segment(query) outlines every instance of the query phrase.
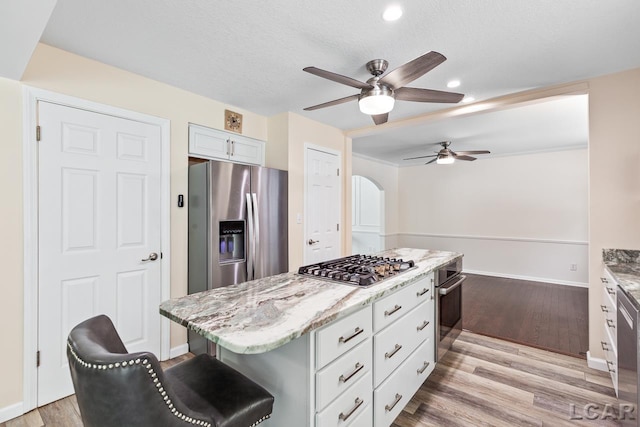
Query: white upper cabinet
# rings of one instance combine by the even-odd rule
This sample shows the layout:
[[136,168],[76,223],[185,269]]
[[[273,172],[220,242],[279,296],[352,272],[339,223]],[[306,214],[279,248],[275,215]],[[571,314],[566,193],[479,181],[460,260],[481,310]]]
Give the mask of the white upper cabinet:
[[264,165],[264,141],[259,140],[236,134],[192,124],[189,124],[189,155],[193,157],[232,161],[233,162],[258,165]]

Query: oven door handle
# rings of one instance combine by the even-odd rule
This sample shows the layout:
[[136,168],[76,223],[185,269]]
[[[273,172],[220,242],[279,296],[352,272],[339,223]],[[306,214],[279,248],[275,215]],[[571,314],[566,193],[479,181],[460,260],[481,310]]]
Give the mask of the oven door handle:
[[462,275],[456,282],[449,286],[445,287],[439,287],[438,289],[439,295],[446,295],[453,290],[461,285],[466,278],[466,276]]

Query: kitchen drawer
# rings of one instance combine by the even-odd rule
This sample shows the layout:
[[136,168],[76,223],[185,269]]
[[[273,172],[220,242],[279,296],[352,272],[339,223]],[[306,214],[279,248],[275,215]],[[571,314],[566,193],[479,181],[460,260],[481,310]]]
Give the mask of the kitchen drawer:
[[422,302],[430,300],[433,293],[433,273],[430,273],[426,278],[422,279],[415,283],[405,287],[373,304],[373,324],[375,333],[380,331],[400,317]]
[[367,306],[366,308],[334,322],[316,332],[316,369],[320,369],[343,354],[371,336],[372,330],[372,313],[371,306]]
[[[617,285],[613,279],[601,278],[603,280],[602,284],[603,296],[602,300],[604,305],[610,305],[615,308],[616,306],[616,291]],[[614,318],[616,317],[614,309]]]
[[316,373],[316,410],[319,411],[323,409],[338,396],[361,378],[371,371],[372,365],[372,339],[367,339]]
[[603,316],[603,322],[606,326],[605,330],[608,329],[612,339],[612,344],[617,347],[617,303],[609,298],[609,292],[607,288],[613,285],[609,284],[605,288],[603,285],[602,303],[600,308],[602,312]]
[[423,303],[418,306],[384,330],[374,336],[373,344],[374,348],[373,359],[374,357],[374,385],[377,386],[395,369],[400,365],[405,358],[427,338],[433,339],[434,328],[432,327],[433,317],[433,312],[428,304]]
[[430,339],[420,345],[400,366],[397,370],[374,391],[374,411],[375,427],[387,427],[391,425],[395,419],[434,369],[434,342]]
[[[604,329],[605,343],[609,345],[610,350],[604,351],[606,364],[611,377],[616,395],[618,395],[618,368],[617,363],[618,359],[617,354],[617,348],[611,344],[612,336],[609,328],[604,324]],[[615,334],[615,330],[613,333]]]
[[316,414],[316,427],[341,427],[350,425],[355,420],[371,405],[372,397],[371,373],[369,372],[341,395],[322,411]]
[[373,427],[373,403],[369,403],[365,408],[362,413],[355,418],[351,424],[348,424],[349,427]]

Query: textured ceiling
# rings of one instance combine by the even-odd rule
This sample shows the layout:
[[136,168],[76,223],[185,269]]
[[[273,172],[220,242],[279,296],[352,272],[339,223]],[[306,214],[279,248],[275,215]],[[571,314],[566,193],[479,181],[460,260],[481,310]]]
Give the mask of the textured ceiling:
[[[390,2],[378,0],[322,1],[312,0],[226,1],[192,0],[59,0],[42,38],[42,42],[109,64],[266,116],[288,111],[346,130],[372,125],[371,117],[361,114],[355,102],[309,112],[302,111],[304,107],[357,93],[355,89],[302,72],[303,67],[314,66],[361,80],[370,78],[363,64],[374,58],[387,58],[391,70],[428,51],[435,50],[445,55],[448,60],[410,85],[445,91],[448,79],[459,78],[463,83],[456,91],[471,95],[480,100],[533,88],[574,81],[640,66],[640,2],[636,0],[491,0],[422,0],[398,1],[405,14],[398,22],[388,23],[381,20],[382,9]],[[450,107],[450,104],[429,104],[398,101],[390,116],[390,121]],[[426,140],[421,135],[414,135],[415,139],[395,146],[400,152]]]

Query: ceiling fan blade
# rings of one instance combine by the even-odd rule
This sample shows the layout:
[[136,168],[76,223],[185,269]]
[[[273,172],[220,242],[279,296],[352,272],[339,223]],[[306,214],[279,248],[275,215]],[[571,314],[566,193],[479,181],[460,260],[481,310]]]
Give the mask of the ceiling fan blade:
[[458,151],[455,153],[464,155],[479,154],[490,154],[490,151],[486,150],[473,150],[469,151]]
[[433,159],[430,161],[424,164],[427,165],[433,163],[437,161],[437,158],[436,158],[434,159]]
[[432,155],[421,156],[415,157],[402,159],[405,160],[410,160],[426,158],[431,157],[437,157],[438,155],[439,154],[436,154]]
[[356,95],[352,95],[347,97],[342,98],[327,102],[313,106],[305,108],[303,109],[306,111],[310,111],[335,105],[341,104],[353,100],[357,100],[359,96],[357,93]]
[[388,120],[389,113],[383,113],[385,114],[373,115],[371,116],[375,124],[378,125],[386,123]]
[[456,153],[452,153],[454,158],[457,160],[473,161],[476,160],[476,157],[469,156],[465,155],[460,155]]
[[361,82],[352,78],[335,73],[324,70],[314,67],[307,67],[302,70],[314,75],[331,80],[335,82],[343,84],[359,89],[370,89],[373,87],[367,83]]
[[395,90],[396,99],[401,100],[417,102],[427,102],[450,103],[458,103],[463,99],[464,95],[462,94],[452,92],[440,91],[429,89],[407,87],[403,87]]
[[380,80],[380,82],[390,86],[395,90],[404,86],[420,77],[446,60],[446,57],[439,53],[434,51],[431,51],[397,68],[390,72]]

